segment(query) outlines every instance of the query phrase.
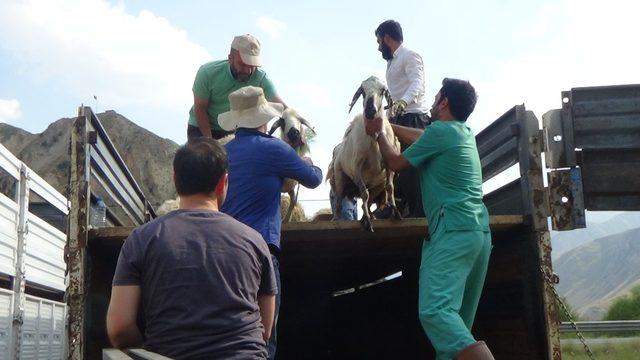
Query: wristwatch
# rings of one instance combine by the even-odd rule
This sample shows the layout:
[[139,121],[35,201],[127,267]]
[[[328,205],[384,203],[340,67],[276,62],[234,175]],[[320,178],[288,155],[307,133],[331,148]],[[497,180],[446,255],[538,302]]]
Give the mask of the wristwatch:
[[386,136],[387,133],[386,133],[385,129],[382,129],[374,133],[374,139],[377,141],[380,135]]

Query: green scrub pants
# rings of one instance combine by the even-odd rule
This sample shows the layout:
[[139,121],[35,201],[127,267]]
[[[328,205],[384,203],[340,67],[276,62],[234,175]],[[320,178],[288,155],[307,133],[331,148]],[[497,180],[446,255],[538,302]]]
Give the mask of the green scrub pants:
[[424,330],[436,351],[436,360],[452,360],[459,351],[476,341],[470,332],[484,284],[490,254],[492,249],[490,232],[476,231],[445,231],[443,226],[438,226],[430,240],[424,242],[419,277],[419,318]]

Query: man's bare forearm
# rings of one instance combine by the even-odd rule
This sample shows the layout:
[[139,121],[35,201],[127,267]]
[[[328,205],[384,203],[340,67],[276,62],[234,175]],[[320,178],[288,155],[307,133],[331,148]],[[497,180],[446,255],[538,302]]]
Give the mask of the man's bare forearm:
[[395,172],[401,171],[410,166],[408,162],[401,153],[400,153],[393,148],[386,137],[382,135],[380,135],[377,141],[383,158],[387,167],[391,170]]
[[271,331],[273,326],[275,314],[275,295],[263,295],[258,295],[257,299],[261,317],[261,321],[263,325],[264,329],[263,337],[266,342],[271,336]]
[[277,96],[270,97],[272,98],[266,99],[270,102],[274,102],[279,103],[283,105],[285,109],[289,107],[287,105],[283,100],[283,99],[276,95]]
[[143,342],[143,338],[141,333],[137,326],[133,326],[119,332],[109,334],[109,337],[113,346],[121,349],[141,346]]
[[394,124],[391,124],[395,134],[401,142],[407,145],[411,145],[422,135],[423,131],[422,129],[417,129],[403,126]]
[[212,137],[211,132],[211,127],[206,109],[203,109],[196,107],[195,111],[197,123],[203,137],[207,137],[210,138]]

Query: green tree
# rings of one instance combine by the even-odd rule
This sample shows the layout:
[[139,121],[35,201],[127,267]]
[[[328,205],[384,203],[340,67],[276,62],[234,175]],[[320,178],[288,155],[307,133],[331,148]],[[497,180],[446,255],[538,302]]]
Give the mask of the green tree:
[[640,285],[635,287],[631,290],[631,294],[617,299],[609,308],[605,316],[604,320],[640,320]]

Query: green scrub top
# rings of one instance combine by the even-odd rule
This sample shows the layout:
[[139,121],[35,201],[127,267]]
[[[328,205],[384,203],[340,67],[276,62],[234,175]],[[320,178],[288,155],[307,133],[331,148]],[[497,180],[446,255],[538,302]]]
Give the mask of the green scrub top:
[[444,226],[444,231],[461,231],[470,230],[489,232],[489,218],[487,210],[482,200],[483,196],[482,187],[482,170],[474,135],[469,127],[463,122],[454,120],[450,121],[442,121],[438,120],[426,128],[424,132],[418,140],[403,152],[403,156],[407,159],[410,164],[418,170],[422,192],[423,207],[429,223],[429,231],[432,235],[438,226]]

